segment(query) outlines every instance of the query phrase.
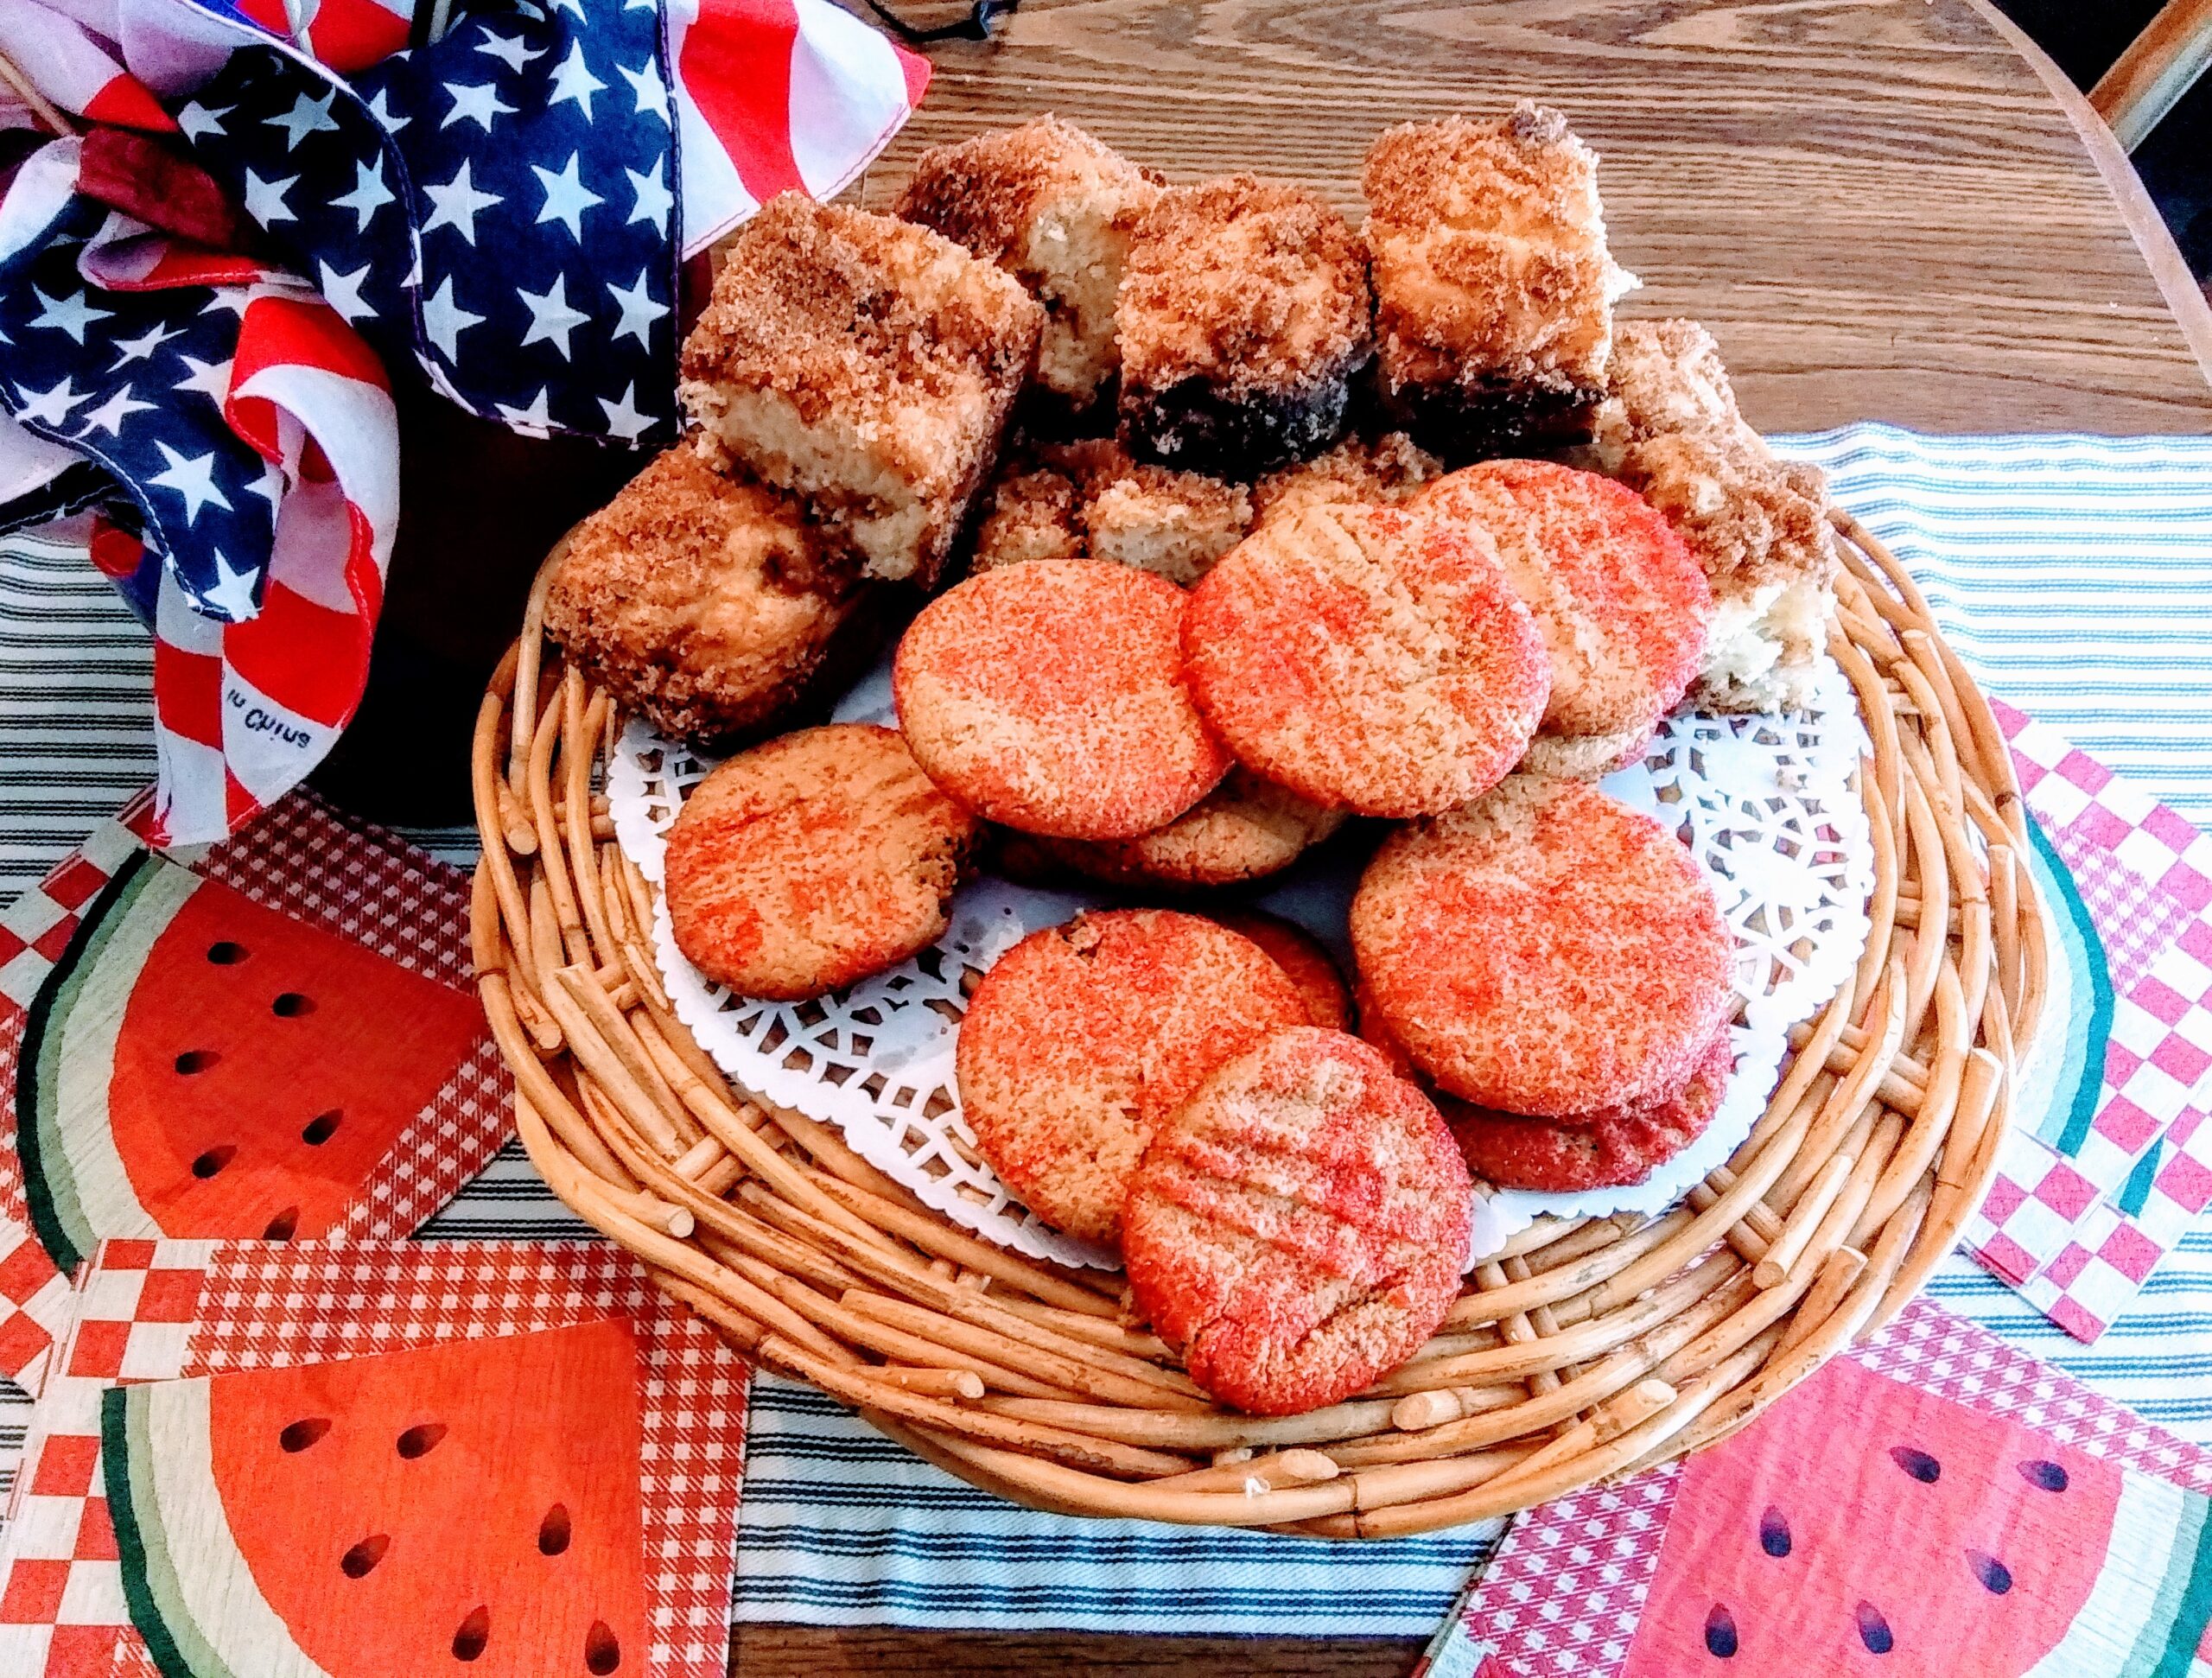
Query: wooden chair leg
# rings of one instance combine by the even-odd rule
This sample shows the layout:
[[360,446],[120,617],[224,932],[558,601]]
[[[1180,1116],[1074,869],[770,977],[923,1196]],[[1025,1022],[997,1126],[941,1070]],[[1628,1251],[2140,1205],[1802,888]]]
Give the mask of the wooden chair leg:
[[2088,99],[2126,150],[2133,151],[2212,64],[2212,0],[2170,0],[2091,91]]

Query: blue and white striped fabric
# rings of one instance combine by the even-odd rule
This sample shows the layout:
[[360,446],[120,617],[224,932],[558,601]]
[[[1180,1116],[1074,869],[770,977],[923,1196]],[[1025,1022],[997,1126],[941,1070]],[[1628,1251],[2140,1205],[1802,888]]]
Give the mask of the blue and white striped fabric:
[[2212,828],[2212,439],[2021,436],[1935,439],[1882,426],[1861,425],[1775,441],[1779,450],[1822,467],[1836,498],[1909,564],[1953,645],[1993,690],[2125,777],[2140,783],[2201,827]]
[[[1425,1636],[1446,1612],[1493,1535],[1474,1528],[1417,1540],[1357,1546],[1034,1515],[974,1490],[912,1458],[808,1389],[765,1380],[755,1388],[739,1544],[736,1616],[754,1622],[1287,1635]],[[1839,499],[1909,562],[1957,645],[1993,688],[2202,823],[2212,827],[2212,439],[1929,438],[1872,425],[1777,441],[1782,448],[1828,469]],[[19,543],[0,546],[0,895],[28,884],[152,772],[143,677],[130,662],[139,639],[113,619],[112,595],[72,556]],[[2082,1346],[1970,1262],[1955,1259],[1930,1286],[1939,1300],[2182,1435],[2212,1444],[2212,1227],[2189,1235],[2125,1316],[2093,1346]],[[442,1212],[426,1234],[462,1238],[576,1231],[524,1161],[510,1154]],[[0,1397],[0,1459],[22,1414]]]
[[1423,1635],[1433,1628],[1503,1529],[1496,1522],[1417,1539],[1354,1544],[1137,1522],[1077,1520],[1021,1510],[924,1464],[817,1392],[794,1382],[757,1379],[750,1413],[735,1612],[741,1620],[983,1629],[1180,1631],[1277,1636]]

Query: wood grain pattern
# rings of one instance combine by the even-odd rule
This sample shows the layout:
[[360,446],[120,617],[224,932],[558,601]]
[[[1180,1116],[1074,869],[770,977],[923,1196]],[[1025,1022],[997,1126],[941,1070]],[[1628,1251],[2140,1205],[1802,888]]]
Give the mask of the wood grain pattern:
[[923,1633],[883,1629],[748,1625],[736,1629],[731,1671],[740,1678],[825,1678],[826,1675],[867,1674],[872,1678],[919,1675],[932,1678],[1406,1678],[1420,1656],[1422,1640],[1371,1638],[1293,1640],[1227,1637],[1135,1637],[1090,1634]]
[[1633,0],[1489,0],[1459,5],[1377,0],[1029,0],[994,44],[942,47],[929,99],[868,181],[866,202],[887,204],[921,147],[1052,109],[1178,179],[1243,167],[1308,181],[1356,213],[1357,162],[1371,135],[1386,123],[1538,97],[1559,105],[1605,156],[1602,184],[1617,254],[1646,282],[1629,308],[1701,317],[1720,337],[1752,422],[1768,429],[1814,429],[1868,417],[1936,430],[2212,431],[2212,389],[2174,309],[2205,312],[2194,287],[2155,280],[2138,241],[2172,243],[2156,226],[2132,229],[2068,111],[1977,0],[1803,0],[1789,4]]
[[[1357,159],[1383,124],[1535,96],[1560,105],[1606,156],[1602,176],[1617,251],[1646,279],[1634,312],[1694,314],[1720,335],[1751,419],[1764,429],[1806,429],[1872,417],[1931,430],[2212,431],[2212,316],[2120,151],[2078,96],[1980,0],[1802,0],[1788,4],[1633,0],[1480,0],[1461,4],[1344,0],[1029,0],[996,44],[940,48],[930,99],[867,181],[866,203],[887,205],[922,147],[1052,109],[1179,179],[1241,167],[1308,181],[1356,213]],[[855,1674],[1281,1675],[1285,1678],[1397,1678],[1413,1668],[1417,1643],[979,1634],[745,1626],[734,1641],[733,1670],[746,1678]]]

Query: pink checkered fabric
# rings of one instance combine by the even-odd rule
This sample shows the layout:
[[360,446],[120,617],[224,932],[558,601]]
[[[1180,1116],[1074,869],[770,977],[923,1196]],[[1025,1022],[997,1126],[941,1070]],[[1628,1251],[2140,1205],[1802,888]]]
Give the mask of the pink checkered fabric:
[[[2079,1339],[2094,1340],[2138,1293],[2152,1269],[2212,1198],[2212,839],[2042,726],[2001,703],[1996,707],[2030,807],[2071,873],[2100,936],[2116,996],[2098,1109],[2078,1153],[2068,1158],[2028,1131],[2037,1115],[2017,1115],[1986,1202],[1966,1230],[1966,1244],[1979,1261]],[[2118,1200],[2140,1162],[2156,1147],[2154,1175],[2140,1211],[2122,1211]]]
[[[1618,1678],[1650,1588],[1682,1469],[1669,1464],[1614,1485],[1592,1488],[1541,1506],[1521,1516],[1431,1647],[1422,1671],[1433,1678],[1495,1674],[1495,1678]],[[2212,1452],[2172,1435],[1924,1298],[1911,1303],[1884,1332],[1847,1354],[1869,1369],[1989,1415],[2018,1421],[2086,1452],[2200,1492],[2212,1493]]]
[[[462,988],[473,983],[467,935],[467,877],[389,835],[353,825],[307,791],[289,795],[241,833],[208,848],[171,854],[264,906],[331,930],[435,980]],[[142,794],[0,915],[0,1370],[35,1394],[69,1307],[69,1286],[32,1236],[15,1141],[14,1083],[26,1011],[100,887],[140,849],[151,795]],[[365,1185],[362,1198],[324,1238],[333,1242],[388,1239],[411,1234],[490,1160],[511,1128],[512,1080],[487,1033]]]
[[78,1673],[128,1671],[146,1657],[127,1612],[99,1466],[99,1395],[111,1384],[328,1361],[461,1339],[490,1338],[627,1315],[639,1344],[642,1412],[641,1477],[650,1678],[721,1678],[726,1670],[730,1586],[748,1371],[695,1316],[662,1296],[628,1255],[600,1243],[389,1243],[294,1249],[257,1243],[107,1242],[88,1269],[60,1365],[41,1397],[0,1559],[0,1671],[13,1678],[74,1678]]

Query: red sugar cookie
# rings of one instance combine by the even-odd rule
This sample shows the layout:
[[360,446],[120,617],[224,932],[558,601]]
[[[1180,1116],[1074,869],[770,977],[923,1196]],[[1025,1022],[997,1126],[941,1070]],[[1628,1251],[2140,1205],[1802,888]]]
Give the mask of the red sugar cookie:
[[1677,704],[1700,667],[1713,605],[1705,572],[1663,516],[1632,491],[1610,480],[1548,461],[1494,461],[1447,474],[1419,492],[1411,510],[1451,523],[1478,524],[1492,537],[1501,562],[1528,605],[1550,651],[1553,682],[1542,730],[1556,736],[1615,735],[1648,728]]
[[1029,934],[999,959],[972,995],[956,1045],[956,1071],[963,1114],[986,1160],[1016,1197],[1048,1224],[1074,1236],[1109,1244],[1118,1240],[1127,1182],[1154,1129],[1214,1068],[1274,1031],[1306,1020],[1306,1004],[1281,969],[1253,942],[1201,917],[1154,909],[1088,912],[1063,925]]
[[1309,504],[1256,530],[1191,590],[1181,632],[1186,677],[1205,718],[1238,758],[1266,777],[1318,803],[1392,818],[1440,812],[1481,794],[1516,764],[1547,705],[1550,664],[1536,627],[1480,530],[1372,505]]
[[1733,1051],[1725,1027],[1700,1058],[1681,1090],[1567,1118],[1544,1119],[1499,1113],[1446,1097],[1440,1106],[1472,1173],[1502,1186],[1561,1192],[1638,1183],[1702,1135],[1717,1110],[1733,1068]]
[[669,833],[665,861],[665,894],[677,948],[704,975],[747,996],[801,1001],[855,982],[914,955],[944,932],[948,905],[981,841],[981,823],[922,775],[896,731],[874,725],[842,724],[798,731],[728,759],[691,791]]
[[1382,1054],[1397,1074],[1427,1087],[1427,1075],[1415,1065],[1403,1043],[1391,1033],[1365,981],[1356,981],[1353,991],[1357,1034]]
[[1478,803],[1395,833],[1370,861],[1351,909],[1351,932],[1364,991],[1382,1024],[1441,1090],[1483,1106],[1517,1114],[1566,1116],[1629,1103],[1681,1087],[1731,1009],[1733,938],[1709,882],[1692,856],[1662,825],[1582,783],[1517,775]]
[[944,790],[986,817],[1036,835],[1088,840],[1128,839],[1166,826],[1221,781],[1230,760],[1205,727],[1181,677],[1177,633],[1185,594],[1165,578],[1103,560],[1037,560],[975,575],[926,607],[903,636],[894,660],[893,692],[901,727],[921,767]]
[[1256,1414],[1292,1414],[1325,1406],[1361,1390],[1411,1356],[1436,1329],[1459,1290],[1472,1209],[1466,1169],[1435,1107],[1369,1046],[1344,1033],[1304,1026],[1276,1033],[1217,1070],[1156,1135],[1130,1185],[1122,1235],[1128,1275],[1137,1306],[1182,1354],[1192,1377],[1221,1400]]
[[1351,995],[1336,963],[1317,939],[1294,923],[1257,910],[1217,912],[1211,918],[1259,945],[1281,967],[1303,997],[1312,1024],[1341,1031],[1351,1031],[1354,1019]]

